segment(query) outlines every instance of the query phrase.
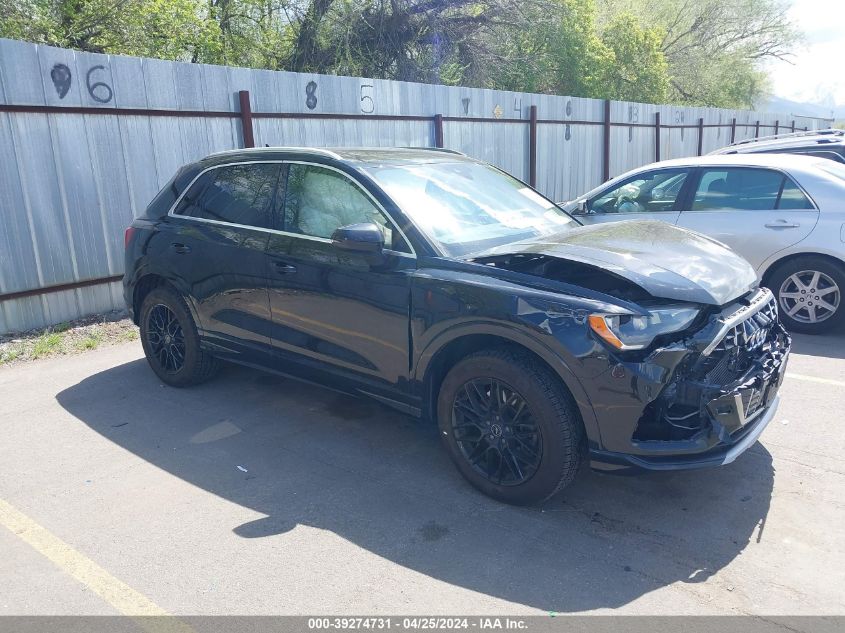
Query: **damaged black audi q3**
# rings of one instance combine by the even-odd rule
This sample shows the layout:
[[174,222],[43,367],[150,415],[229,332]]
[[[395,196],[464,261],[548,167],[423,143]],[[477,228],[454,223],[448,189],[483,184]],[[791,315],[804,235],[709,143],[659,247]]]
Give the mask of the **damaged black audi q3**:
[[582,464],[608,470],[672,470],[729,464],[755,442],[775,414],[790,346],[770,290],[760,287],[751,265],[717,241],[661,222],[631,221],[585,227],[527,185],[482,162],[445,150],[266,148],[219,153],[183,167],[126,232],[125,297],[152,369],[166,385],[184,387],[212,378],[222,361],[241,363],[368,397],[437,424],[443,444],[462,475],[482,492],[507,503],[532,504],[544,501],[573,481]]

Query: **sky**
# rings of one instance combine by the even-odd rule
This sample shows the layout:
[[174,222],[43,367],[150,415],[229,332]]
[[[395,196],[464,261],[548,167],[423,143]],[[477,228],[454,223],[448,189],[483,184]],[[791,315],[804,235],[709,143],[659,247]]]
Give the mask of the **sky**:
[[792,0],[789,16],[804,33],[805,39],[804,45],[796,49],[791,64],[780,61],[769,63],[773,94],[778,97],[832,107],[845,105],[845,27],[845,0]]

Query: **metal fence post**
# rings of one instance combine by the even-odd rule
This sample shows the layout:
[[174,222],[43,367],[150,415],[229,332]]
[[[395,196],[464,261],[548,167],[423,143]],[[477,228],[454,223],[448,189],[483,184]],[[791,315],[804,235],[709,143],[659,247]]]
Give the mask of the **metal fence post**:
[[252,120],[252,116],[249,91],[242,89],[239,93],[240,115],[242,126],[242,132],[244,148],[251,148],[255,146]]
[[759,136],[760,122],[761,121],[757,120],[755,126],[755,138],[758,138]]
[[610,176],[610,142],[611,120],[611,100],[605,100],[604,105],[603,138],[603,166],[602,171],[603,177],[603,181],[609,180]]
[[529,112],[529,185],[536,188],[537,182],[537,105],[531,105]]
[[732,120],[731,125],[731,134],[730,141],[732,145],[735,141],[736,135],[736,119],[735,116]]
[[795,131],[795,120],[792,120],[791,125],[791,132],[794,133]]
[[704,118],[699,118],[698,125],[698,149],[697,147],[698,156],[701,156],[703,153],[703,147],[704,125]]
[[443,125],[442,114],[435,114],[433,119],[434,127],[434,140],[436,148],[443,148],[444,146]]
[[776,120],[775,123],[775,135],[778,135],[779,133],[779,120]]
[[661,126],[660,113],[659,111],[655,113],[655,161],[658,162],[661,160]]

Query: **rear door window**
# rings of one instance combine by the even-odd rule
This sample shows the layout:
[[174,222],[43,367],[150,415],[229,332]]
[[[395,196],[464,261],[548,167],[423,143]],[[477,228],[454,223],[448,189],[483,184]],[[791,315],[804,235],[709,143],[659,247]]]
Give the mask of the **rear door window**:
[[809,209],[814,207],[798,186],[790,179],[780,172],[767,169],[743,168],[718,168],[703,170],[693,198],[692,211],[721,210],[746,210]]
[[276,212],[276,200],[278,196],[280,165],[272,163],[252,163],[226,166],[211,170],[197,180],[176,208],[174,214],[214,221],[260,228],[271,228],[273,224],[273,217]]

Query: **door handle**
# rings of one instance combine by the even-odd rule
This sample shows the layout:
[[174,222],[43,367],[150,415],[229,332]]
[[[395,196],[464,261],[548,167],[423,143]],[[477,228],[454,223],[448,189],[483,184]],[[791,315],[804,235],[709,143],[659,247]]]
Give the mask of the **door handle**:
[[191,252],[191,248],[185,244],[179,243],[171,243],[171,249],[179,254],[186,254]]
[[273,266],[278,273],[283,274],[291,274],[297,272],[297,268],[294,266],[282,261],[273,261]]
[[796,228],[800,227],[800,223],[788,222],[785,220],[778,220],[780,221],[767,223],[764,226],[771,229],[792,228]]

